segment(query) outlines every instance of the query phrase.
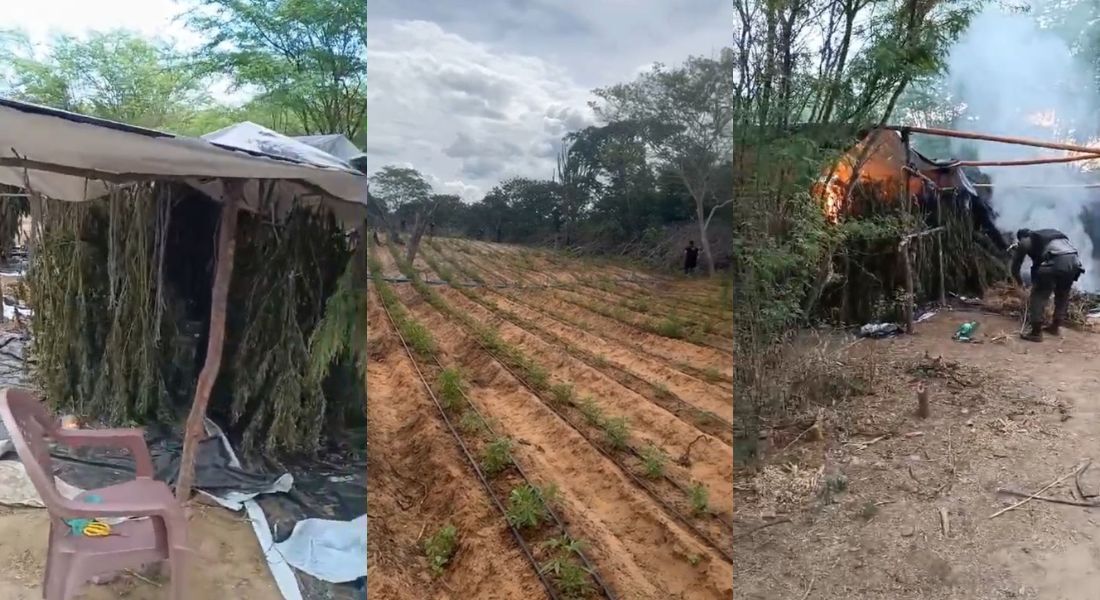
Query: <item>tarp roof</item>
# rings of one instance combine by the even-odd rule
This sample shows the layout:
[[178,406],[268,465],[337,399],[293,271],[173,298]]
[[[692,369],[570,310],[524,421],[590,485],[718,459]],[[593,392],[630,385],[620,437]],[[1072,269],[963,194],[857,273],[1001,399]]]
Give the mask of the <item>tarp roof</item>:
[[[33,190],[52,198],[69,201],[85,201],[106,195],[107,188],[99,179],[120,182],[155,179],[183,181],[220,200],[220,179],[233,178],[277,181],[280,205],[287,206],[294,195],[308,205],[324,204],[348,226],[365,215],[367,178],[345,162],[311,146],[250,123],[242,123],[199,138],[183,137],[37,105],[0,98],[0,183],[24,188],[24,166]],[[260,193],[256,182],[246,187],[246,209],[258,210]]]
[[366,160],[367,156],[345,136],[340,134],[331,134],[327,135],[295,136],[294,139],[319,149],[342,160],[348,164],[354,166],[358,163]]

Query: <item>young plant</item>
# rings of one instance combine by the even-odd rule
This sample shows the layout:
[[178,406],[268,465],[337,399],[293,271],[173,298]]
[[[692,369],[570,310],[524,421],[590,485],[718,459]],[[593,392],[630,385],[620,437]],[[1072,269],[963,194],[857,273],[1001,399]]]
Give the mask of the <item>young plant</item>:
[[627,447],[629,440],[629,423],[625,417],[614,417],[603,420],[602,424],[604,432],[609,443],[615,448],[619,450],[623,450]]
[[429,331],[421,323],[405,318],[400,323],[400,327],[402,335],[413,350],[422,357],[427,357],[433,355],[436,350],[436,345]]
[[512,443],[510,439],[506,437],[500,437],[487,444],[483,452],[481,463],[482,468],[488,475],[495,475],[501,472],[513,463],[511,453]]
[[591,425],[599,426],[603,421],[604,417],[601,409],[591,397],[584,397],[579,404],[579,409],[587,422]]
[[448,410],[452,410],[460,405],[465,392],[465,385],[458,370],[454,368],[447,368],[442,371],[439,376],[439,391],[443,406]]
[[697,516],[704,514],[708,511],[709,505],[709,492],[701,483],[697,483],[692,486],[690,495],[693,513]]
[[548,511],[539,490],[533,486],[526,484],[513,488],[509,495],[506,517],[509,523],[518,528],[533,528],[548,520]]
[[459,420],[459,428],[469,434],[481,433],[487,429],[485,422],[479,414],[472,410],[468,410],[463,412]]
[[550,390],[554,400],[560,404],[569,404],[573,399],[574,392],[572,386],[566,383],[559,383],[551,386]]
[[550,577],[561,598],[568,600],[580,600],[591,596],[592,586],[588,571],[581,566],[575,559],[566,554],[559,554],[540,566],[541,573]]
[[424,550],[429,562],[429,566],[435,576],[441,575],[454,554],[457,547],[457,529],[452,524],[448,523],[437,532],[426,539],[424,545]]
[[643,463],[644,472],[647,477],[654,479],[658,478],[664,475],[665,467],[667,460],[667,456],[663,451],[652,444],[645,446],[640,452]]

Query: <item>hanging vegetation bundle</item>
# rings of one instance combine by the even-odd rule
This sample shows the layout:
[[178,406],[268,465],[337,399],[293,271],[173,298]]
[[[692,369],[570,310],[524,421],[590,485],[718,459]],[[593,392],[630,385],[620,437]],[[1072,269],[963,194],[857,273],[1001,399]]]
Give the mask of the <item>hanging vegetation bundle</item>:
[[28,199],[22,195],[20,189],[0,185],[0,262],[6,262],[12,258],[12,254],[20,235],[24,219],[30,212],[30,205]]
[[83,203],[45,201],[39,239],[28,277],[30,300],[37,314],[31,323],[36,378],[53,406],[85,415],[100,414],[112,422],[140,422],[171,416],[171,399],[166,382],[171,364],[159,342],[172,333],[173,323],[165,317],[165,301],[159,268],[167,216],[157,199],[168,191],[150,184],[114,188],[107,199]]
[[[98,416],[112,424],[177,422],[191,405],[209,318],[216,215],[218,204],[180,184],[143,184],[114,187],[108,199],[79,203],[46,201],[28,279],[31,302],[36,314],[31,323],[35,361],[34,376],[55,408],[87,416]],[[319,449],[331,427],[364,413],[365,335],[365,279],[351,244],[329,212],[295,208],[283,219],[244,213],[239,221],[235,273],[230,292],[225,362],[209,412],[228,421],[234,434],[241,435],[245,452],[307,453]]]
[[[361,384],[340,391],[348,397],[334,399],[330,407],[325,380],[342,372],[339,363],[347,361],[347,348],[355,342],[342,334],[354,334],[355,304],[347,302],[351,283],[340,279],[349,269],[350,254],[345,237],[331,215],[297,208],[279,225],[257,218],[242,218],[238,231],[237,274],[230,291],[229,364],[232,391],[231,424],[243,428],[243,445],[247,452],[258,449],[262,440],[264,451],[310,452],[318,447],[326,417],[343,411],[345,402],[361,399]],[[331,311],[326,322],[326,307]]]

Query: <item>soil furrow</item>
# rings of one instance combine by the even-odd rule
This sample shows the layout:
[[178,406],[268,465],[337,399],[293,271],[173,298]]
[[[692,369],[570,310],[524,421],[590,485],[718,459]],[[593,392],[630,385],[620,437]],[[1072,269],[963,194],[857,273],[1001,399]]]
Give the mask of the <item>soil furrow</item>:
[[[370,574],[368,585],[370,597],[452,599],[472,597],[506,600],[543,597],[545,592],[471,472],[449,433],[438,420],[435,407],[419,385],[416,373],[385,319],[378,311],[378,300],[372,289],[369,296],[368,429],[370,448],[368,455],[371,489],[368,502]],[[433,579],[422,546],[423,536],[432,535],[448,522],[460,530],[462,551],[455,556],[453,565],[440,579]],[[459,596],[449,590],[464,590]]]
[[487,356],[462,328],[427,305],[409,298],[409,291],[401,290],[411,312],[437,335],[445,364],[453,361],[470,378],[470,398],[518,442],[516,453],[536,478],[559,482],[565,515],[578,523],[576,528],[593,546],[592,556],[603,574],[624,598],[728,598],[731,593],[732,566],[659,509],[644,491],[638,489],[616,466],[516,380],[502,366]]

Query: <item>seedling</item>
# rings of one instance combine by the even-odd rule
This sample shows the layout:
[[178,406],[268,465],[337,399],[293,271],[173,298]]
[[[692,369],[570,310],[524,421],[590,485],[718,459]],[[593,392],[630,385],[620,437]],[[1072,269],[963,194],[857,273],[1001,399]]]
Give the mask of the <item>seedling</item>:
[[609,443],[615,448],[621,450],[627,447],[629,440],[629,423],[625,417],[614,417],[603,420],[603,429]]
[[486,445],[483,452],[481,464],[483,470],[490,475],[496,475],[512,464],[512,458],[511,453],[512,443],[510,439],[506,437],[500,437]]
[[425,553],[428,559],[430,568],[435,576],[441,575],[454,554],[457,547],[457,529],[449,523],[442,527],[439,531],[426,539],[424,545]]
[[640,452],[643,463],[644,471],[647,477],[655,479],[664,475],[665,467],[667,460],[667,456],[663,451],[652,444],[649,444]]
[[509,523],[518,528],[531,528],[536,527],[548,519],[548,512],[538,489],[528,484],[524,484],[513,489],[509,496],[506,517]]
[[701,483],[695,483],[691,489],[691,501],[693,513],[697,516],[704,514],[708,511],[709,505],[708,499],[709,495],[708,491]]
[[440,395],[444,408],[451,410],[459,406],[465,392],[465,386],[460,374],[455,368],[447,368],[442,371],[439,376],[439,387]]

